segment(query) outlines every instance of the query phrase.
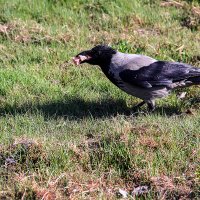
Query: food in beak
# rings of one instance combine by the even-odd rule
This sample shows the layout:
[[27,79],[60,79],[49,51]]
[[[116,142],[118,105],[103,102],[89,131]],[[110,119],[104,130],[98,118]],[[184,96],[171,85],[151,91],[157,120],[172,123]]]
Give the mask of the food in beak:
[[80,60],[79,57],[75,57],[74,56],[73,61],[75,65],[79,65],[80,64]]
[[73,58],[73,61],[75,65],[78,65],[82,63],[80,62],[82,62],[89,59],[91,57],[87,56],[79,55],[78,56]]

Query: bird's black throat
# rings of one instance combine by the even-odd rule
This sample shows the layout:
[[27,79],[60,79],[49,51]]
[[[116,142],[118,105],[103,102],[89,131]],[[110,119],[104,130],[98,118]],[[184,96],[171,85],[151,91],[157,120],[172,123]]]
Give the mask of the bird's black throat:
[[106,76],[114,85],[118,86],[121,82],[115,78],[114,73],[113,74],[110,70],[111,59],[110,62],[104,65],[100,65],[100,69],[101,68],[103,72]]

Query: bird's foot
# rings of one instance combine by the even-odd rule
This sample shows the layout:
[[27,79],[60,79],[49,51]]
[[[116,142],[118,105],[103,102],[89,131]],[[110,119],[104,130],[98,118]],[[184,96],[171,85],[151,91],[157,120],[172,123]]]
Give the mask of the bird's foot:
[[135,114],[142,113],[144,113],[140,110],[139,109],[147,102],[143,101],[142,102],[138,104],[131,109],[131,113]]
[[[153,100],[147,102],[143,101],[135,106],[131,109],[131,114],[147,114],[153,112],[155,109],[155,101],[151,101]],[[140,109],[146,102],[147,104],[147,108],[148,108],[146,112],[145,111],[141,111]]]

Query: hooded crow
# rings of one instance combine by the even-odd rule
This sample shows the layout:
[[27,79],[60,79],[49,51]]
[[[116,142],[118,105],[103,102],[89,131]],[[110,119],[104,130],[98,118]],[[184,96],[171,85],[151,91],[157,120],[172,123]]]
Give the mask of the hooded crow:
[[92,50],[83,51],[73,58],[74,63],[77,65],[84,63],[88,63],[92,65],[99,65],[103,72],[110,81],[122,90],[131,95],[139,98],[143,100],[141,103],[136,106],[137,108],[147,103],[149,111],[153,111],[155,108],[155,99],[164,97],[168,95],[173,90],[177,88],[200,84],[200,68],[196,68],[190,65],[182,63],[177,62],[159,61],[150,57],[144,55],[132,54],[128,54],[119,52],[108,46],[102,45],[98,45],[91,49]]

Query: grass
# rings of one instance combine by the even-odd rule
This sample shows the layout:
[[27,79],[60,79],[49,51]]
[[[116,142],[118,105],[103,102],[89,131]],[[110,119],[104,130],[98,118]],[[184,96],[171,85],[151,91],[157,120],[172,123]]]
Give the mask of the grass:
[[[28,1],[20,0],[0,0],[0,123],[0,199],[99,199],[117,199],[116,192],[120,189],[127,191],[130,199],[198,199],[200,195],[199,181],[200,177],[199,143],[200,123],[199,87],[195,87],[179,90],[168,97],[157,102],[157,108],[155,113],[131,115],[131,107],[140,101],[124,93],[109,82],[98,68],[85,65],[80,68],[75,67],[69,59],[84,49],[88,49],[99,43],[107,43],[122,52],[144,54],[162,60],[179,61],[200,67],[200,4],[196,1],[174,1],[166,2],[146,0],[117,0],[113,1],[101,0],[95,1],[83,0],[69,1],[61,0]],[[135,197],[131,192],[139,186],[148,186],[148,192]],[[183,101],[176,96],[184,91],[188,92]]]

